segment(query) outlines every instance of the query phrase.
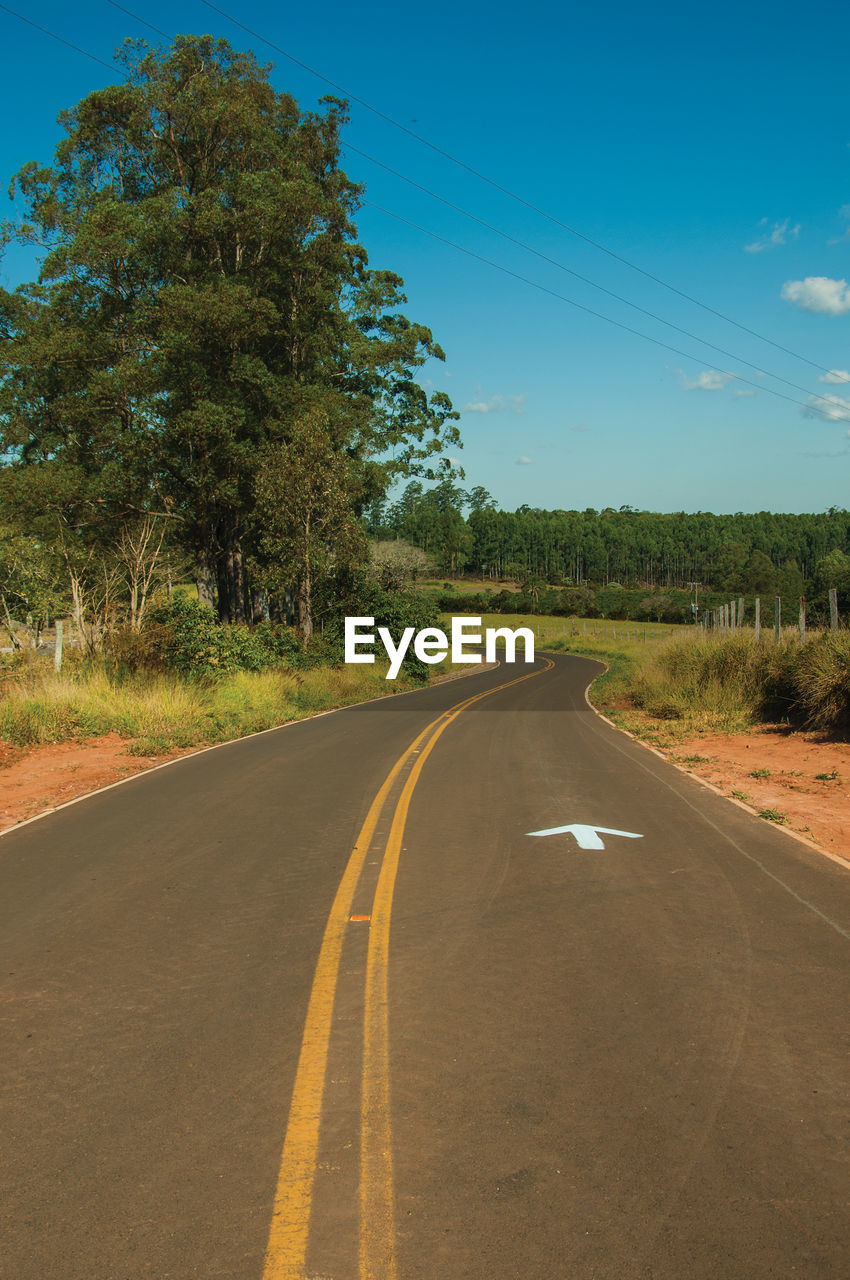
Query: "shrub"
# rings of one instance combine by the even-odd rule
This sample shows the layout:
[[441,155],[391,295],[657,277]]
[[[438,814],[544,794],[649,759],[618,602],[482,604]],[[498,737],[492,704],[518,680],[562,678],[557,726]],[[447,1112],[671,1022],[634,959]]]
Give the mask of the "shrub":
[[[349,602],[346,611],[349,615],[370,616],[375,618],[375,628],[386,627],[397,642],[405,628],[412,627],[416,630],[440,626],[440,609],[432,598],[410,592],[386,591],[375,584],[366,583],[360,588],[354,602]],[[428,682],[430,667],[415,657],[411,644],[400,670],[418,682]],[[334,645],[340,661],[343,657],[342,619],[326,630],[323,640],[326,645]],[[452,601],[452,610],[457,611],[457,601]]]
[[270,621],[263,621],[255,627],[253,633],[259,643],[275,660],[275,664],[290,667],[298,667],[304,646],[300,635],[295,628]]
[[224,637],[224,629],[209,606],[188,598],[177,597],[150,610],[146,619],[143,634],[147,665],[164,670],[176,672],[187,677],[214,676],[228,669],[238,650],[238,646],[229,646]]
[[792,674],[797,707],[808,727],[831,731],[846,731],[850,726],[850,632],[824,632],[809,639],[797,652]]
[[190,678],[214,678],[241,671],[259,672],[275,668],[294,668],[303,665],[316,665],[316,658],[306,660],[304,643],[294,629],[267,620],[252,628],[245,625],[222,626],[209,606],[187,598],[176,598],[149,611],[141,637],[121,631],[110,641],[110,652],[120,669],[135,671],[142,667],[174,673]]

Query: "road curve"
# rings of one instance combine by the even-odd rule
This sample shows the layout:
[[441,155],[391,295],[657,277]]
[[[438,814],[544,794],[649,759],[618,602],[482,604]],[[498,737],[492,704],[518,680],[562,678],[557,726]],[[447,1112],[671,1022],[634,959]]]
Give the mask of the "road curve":
[[[527,1280],[751,1280],[850,1276],[850,1070],[850,876],[845,869],[700,786],[596,717],[583,698],[598,663],[555,655],[416,693],[348,709],[182,760],[0,837],[1,1116],[0,1125],[0,1276],[5,1280],[306,1280]],[[569,825],[638,835],[585,836],[528,834]]]

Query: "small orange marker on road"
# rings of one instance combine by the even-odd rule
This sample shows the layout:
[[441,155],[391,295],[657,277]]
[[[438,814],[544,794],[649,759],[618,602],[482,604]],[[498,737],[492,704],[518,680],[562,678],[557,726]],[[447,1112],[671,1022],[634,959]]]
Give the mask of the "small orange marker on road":
[[350,922],[371,922],[371,915],[352,915],[348,918]]

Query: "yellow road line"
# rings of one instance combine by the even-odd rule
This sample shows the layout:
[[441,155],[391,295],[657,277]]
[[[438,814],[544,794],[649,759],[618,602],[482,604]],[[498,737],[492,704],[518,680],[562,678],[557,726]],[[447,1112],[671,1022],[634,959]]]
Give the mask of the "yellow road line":
[[[343,943],[357,885],[382,811],[396,778],[434,728],[434,741],[459,712],[480,699],[520,681],[514,680],[463,700],[428,724],[397,760],[372,802],[337,890],[325,930],[311,990],[281,1160],[262,1280],[305,1280],[309,1230],[331,1028]],[[387,1150],[389,1168],[382,1162],[378,1175],[385,1185],[384,1202],[390,1204],[390,1216],[381,1237],[393,1239],[391,1151]],[[382,868],[381,879],[386,886],[375,893],[385,903],[386,923],[380,926],[388,943],[389,920],[395,871],[387,885]],[[379,1071],[383,1071],[386,1120],[389,1124],[387,1052],[387,1029],[384,1025]],[[372,962],[377,988],[386,988],[387,952]],[[411,775],[417,777],[433,743],[429,743],[416,762]],[[406,795],[405,816],[412,789],[409,778],[402,796]],[[376,1061],[372,1036],[371,1062]],[[392,823],[395,827],[399,812],[398,806]],[[518,678],[523,681],[538,672]],[[398,836],[399,848],[403,821]]]
[[[467,707],[495,690],[489,690],[470,699],[448,713],[419,754],[404,785],[393,817],[372,908],[365,991],[361,1113],[361,1153],[359,1270],[360,1280],[396,1280],[394,1194],[389,1058],[389,1019],[388,978],[390,923],[395,883],[409,806],[424,763],[448,725]],[[499,686],[501,690],[540,674],[537,670]],[[554,665],[547,658],[547,671]]]

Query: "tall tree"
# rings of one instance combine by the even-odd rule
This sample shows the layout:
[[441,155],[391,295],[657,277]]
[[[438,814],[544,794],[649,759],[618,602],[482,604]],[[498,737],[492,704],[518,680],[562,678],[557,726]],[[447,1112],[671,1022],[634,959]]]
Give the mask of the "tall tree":
[[292,96],[274,91],[266,68],[220,39],[180,36],[164,54],[129,41],[119,55],[128,80],[93,93],[60,118],[66,132],[51,167],[29,164],[16,176],[15,187],[27,210],[25,221],[5,233],[45,247],[39,283],[0,297],[0,323],[6,332],[0,371],[1,442],[12,472],[40,472],[39,483],[59,521],[96,539],[106,524],[148,512],[170,518],[194,555],[201,598],[217,597],[220,616],[239,621],[251,612],[252,588],[246,562],[257,553],[254,512],[258,463],[270,446],[286,450],[300,431],[305,394],[319,391],[332,409],[332,446],[350,473],[350,501],[364,507],[399,474],[432,474],[428,460],[448,442],[458,444],[455,414],[444,394],[426,395],[414,376],[428,357],[443,358],[429,331],[404,317],[402,281],[392,273],[371,270],[352,223],[360,192],[338,165],[345,103],[325,98],[318,113],[301,112]]

